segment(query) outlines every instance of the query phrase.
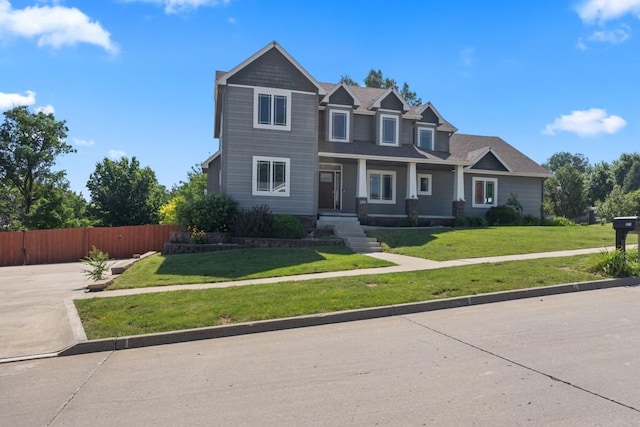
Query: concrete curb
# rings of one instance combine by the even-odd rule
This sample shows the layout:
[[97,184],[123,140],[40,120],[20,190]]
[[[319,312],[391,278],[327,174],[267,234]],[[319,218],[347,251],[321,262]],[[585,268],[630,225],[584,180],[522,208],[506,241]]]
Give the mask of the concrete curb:
[[106,351],[111,351],[226,337],[266,332],[363,320],[462,307],[521,299],[617,287],[640,286],[640,277],[608,279],[598,281],[575,283],[492,293],[413,303],[303,316],[229,325],[200,328],[160,333],[85,341],[75,344],[59,352],[56,356],[67,356]]

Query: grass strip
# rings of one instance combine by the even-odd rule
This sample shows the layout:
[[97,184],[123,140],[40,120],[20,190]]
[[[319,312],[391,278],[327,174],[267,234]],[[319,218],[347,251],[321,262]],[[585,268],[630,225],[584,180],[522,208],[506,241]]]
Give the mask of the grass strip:
[[83,299],[74,301],[87,335],[91,339],[142,334],[235,323],[414,302],[452,297],[600,279],[603,277],[583,271],[586,256],[508,262],[497,264],[483,264],[415,272],[360,276],[262,285],[244,286],[193,291],[189,290],[116,297]]
[[562,227],[544,226],[510,226],[460,229],[456,228],[401,229],[402,228],[369,230],[367,234],[378,239],[386,252],[394,253],[439,261],[490,256],[509,255],[611,246],[615,245],[615,233],[610,224],[599,225]]
[[314,248],[268,248],[233,250],[196,254],[172,255],[168,256],[156,255],[141,260],[125,271],[108,289],[119,289],[199,283],[205,283],[284,276],[390,266],[395,264],[354,253],[344,246],[326,246]]

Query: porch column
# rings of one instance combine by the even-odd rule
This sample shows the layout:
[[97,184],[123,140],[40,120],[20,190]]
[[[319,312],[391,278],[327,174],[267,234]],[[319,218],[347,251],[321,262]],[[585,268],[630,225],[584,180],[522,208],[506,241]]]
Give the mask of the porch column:
[[407,164],[407,180],[406,189],[405,212],[409,220],[413,222],[417,225],[418,217],[418,209],[417,186],[416,162],[411,162]]
[[368,197],[367,184],[367,172],[366,159],[358,159],[357,180],[356,209],[358,219],[362,224],[366,224],[367,216],[367,201]]
[[454,172],[454,192],[452,211],[453,216],[457,219],[464,217],[465,209],[464,186],[464,171],[462,165],[456,165]]

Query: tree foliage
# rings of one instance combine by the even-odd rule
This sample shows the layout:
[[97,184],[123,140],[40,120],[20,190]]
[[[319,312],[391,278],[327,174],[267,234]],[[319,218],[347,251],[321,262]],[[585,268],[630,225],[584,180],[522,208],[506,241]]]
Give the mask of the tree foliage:
[[587,179],[587,197],[589,203],[594,204],[598,201],[603,201],[610,194],[613,189],[614,183],[610,165],[606,162],[601,162],[594,165]]
[[576,169],[581,173],[587,173],[590,167],[589,163],[589,159],[582,154],[574,154],[567,152],[558,152],[551,156],[543,166],[553,172],[556,172],[560,167],[568,165]]
[[[422,104],[422,99],[417,96],[416,92],[410,90],[408,83],[404,82],[401,88],[397,84],[396,80],[384,76],[381,70],[371,69],[368,75],[364,79],[364,83],[366,87],[387,89],[392,88],[396,89],[405,100],[412,106],[418,106]],[[340,81],[341,82],[353,86],[358,86],[360,85],[348,75],[342,75]]]
[[65,121],[57,121],[53,114],[31,113],[26,106],[19,106],[4,112],[4,120],[0,127],[0,196],[9,200],[13,208],[0,217],[0,226],[7,227],[7,223],[20,224],[16,227],[34,227],[33,223],[28,222],[34,208],[40,202],[48,207],[36,215],[40,218],[36,223],[48,224],[64,222],[64,220],[46,219],[47,214],[59,211],[60,206],[54,204],[55,194],[60,188],[63,192],[67,184],[64,171],[54,171],[55,161],[61,155],[75,152],[71,145],[67,144],[66,140],[68,129]]
[[114,226],[154,224],[159,222],[159,209],[167,200],[167,193],[165,188],[158,184],[155,173],[150,167],[141,167],[135,156],[129,160],[126,156],[117,161],[106,158],[96,164],[95,171],[91,174],[87,184],[91,197],[91,208],[95,216],[103,226]]
[[170,192],[170,198],[160,209],[160,224],[178,224],[178,219],[177,212],[179,206],[185,203],[204,198],[207,185],[207,175],[200,170],[196,165],[191,168],[187,174],[187,181],[181,181],[176,185],[173,186]]
[[340,79],[340,83],[345,83],[346,85],[355,86],[359,86],[359,83],[351,78],[349,75],[342,75]]
[[574,218],[578,217],[584,213],[587,206],[584,188],[584,183],[583,176],[578,169],[570,164],[566,164],[559,167],[555,172],[555,176],[545,181],[544,185],[546,198],[545,202],[547,210],[554,215],[570,218]]
[[613,162],[612,167],[612,172],[615,183],[621,187],[624,187],[624,182],[627,175],[634,163],[640,163],[640,154],[636,153],[623,153],[619,158]]

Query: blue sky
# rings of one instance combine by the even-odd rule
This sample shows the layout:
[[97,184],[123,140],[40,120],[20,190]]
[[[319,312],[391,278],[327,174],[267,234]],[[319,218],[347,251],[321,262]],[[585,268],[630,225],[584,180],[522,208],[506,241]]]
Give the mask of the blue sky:
[[66,170],[72,189],[88,196],[85,185],[97,162],[106,157],[135,156],[155,171],[161,184],[169,187],[186,177],[186,172],[218,149],[213,136],[213,91],[215,70],[229,70],[275,39],[320,82],[337,82],[345,73],[361,82],[371,68],[381,69],[384,75],[409,84],[425,102],[430,101],[462,133],[500,136],[541,164],[559,150],[584,154],[592,163],[615,160],[621,153],[640,151],[640,0],[553,0],[502,2],[420,0],[399,2],[377,1],[159,0],[0,0],[0,111],[15,105],[29,105],[32,110],[44,109],[67,121],[70,142],[78,151],[59,159],[57,167]]

